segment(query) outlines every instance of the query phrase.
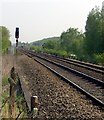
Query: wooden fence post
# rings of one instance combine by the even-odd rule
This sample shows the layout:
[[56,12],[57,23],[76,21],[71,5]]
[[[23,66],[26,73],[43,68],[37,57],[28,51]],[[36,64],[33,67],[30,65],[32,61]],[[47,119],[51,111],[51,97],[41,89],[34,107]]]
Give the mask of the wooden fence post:
[[16,81],[16,74],[15,69],[16,68],[12,67],[10,75],[10,78],[8,80],[10,84],[10,95],[9,108],[9,114],[10,118],[15,118],[16,117],[15,114],[15,110],[16,112],[15,107],[15,103],[16,93],[14,87],[15,89]]

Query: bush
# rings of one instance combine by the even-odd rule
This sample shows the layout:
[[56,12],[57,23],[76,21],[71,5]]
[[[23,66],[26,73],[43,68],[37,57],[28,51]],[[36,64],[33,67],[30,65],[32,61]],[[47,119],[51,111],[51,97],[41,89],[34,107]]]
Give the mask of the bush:
[[55,53],[57,53],[57,55],[65,58],[69,56],[68,55],[66,51],[63,50],[59,50]]
[[104,65],[104,53],[99,53],[101,54],[95,54],[94,56],[97,63],[101,65]]
[[42,48],[37,46],[31,46],[30,49],[36,51],[37,52],[41,52],[42,50]]

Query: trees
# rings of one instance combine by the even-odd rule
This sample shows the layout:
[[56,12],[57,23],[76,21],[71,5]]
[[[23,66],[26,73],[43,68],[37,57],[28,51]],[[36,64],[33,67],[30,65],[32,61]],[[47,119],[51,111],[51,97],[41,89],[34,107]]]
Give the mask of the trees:
[[101,23],[102,37],[102,43],[101,41],[102,45],[101,43],[102,51],[104,54],[104,6],[102,6],[101,14],[102,18]]
[[85,33],[79,32],[77,28],[71,28],[71,27],[66,31],[62,32],[62,33],[59,40],[54,42],[52,38],[50,42],[49,39],[47,39],[48,41],[45,42],[42,46],[43,48],[41,49],[47,50],[44,52],[48,51],[48,53],[54,54],[62,56],[68,57],[72,54],[74,54],[76,55],[78,59],[90,62],[98,63],[102,63],[100,62],[104,61],[104,5],[100,11],[98,7],[93,8],[89,14],[87,18],[85,29]]
[[42,48],[52,49],[56,49],[57,47],[58,42],[57,41],[53,41],[51,40],[49,41],[48,41],[42,45],[44,47]]
[[85,48],[87,52],[90,56],[91,53],[91,55],[95,53],[100,53],[104,52],[104,33],[103,35],[104,31],[104,21],[103,16],[98,8],[96,7],[97,8],[93,9],[92,10],[89,14],[87,18],[85,29],[86,30],[85,35],[86,35],[85,46],[86,46]]
[[89,57],[89,61],[96,63],[100,63],[101,65],[101,62],[103,63],[104,63],[104,62],[103,62],[102,62],[104,59],[103,56],[104,58],[104,7],[102,7],[102,11],[101,9],[100,11],[98,7],[96,7],[92,9],[87,18],[85,29],[86,30],[85,33],[85,38],[86,36],[85,42],[84,44],[87,55],[86,55],[88,59]]
[[3,52],[8,48],[10,47],[11,43],[9,39],[10,38],[10,34],[9,30],[5,27],[4,26],[0,26],[0,28],[1,40],[0,38],[2,45],[2,52]]
[[84,38],[84,34],[78,31],[78,29],[74,28],[69,28],[67,31],[62,33],[60,37],[60,44],[61,48],[68,52],[73,52],[71,53],[77,54],[81,52],[82,50],[81,51],[83,44],[82,46]]

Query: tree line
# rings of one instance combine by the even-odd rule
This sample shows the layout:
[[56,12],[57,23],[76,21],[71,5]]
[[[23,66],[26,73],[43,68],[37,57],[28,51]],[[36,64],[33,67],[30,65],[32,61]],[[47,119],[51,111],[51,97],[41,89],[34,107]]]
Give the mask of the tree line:
[[8,29],[9,28],[7,28],[4,26],[0,26],[0,33],[1,39],[0,40],[2,51],[2,53],[8,52],[9,49],[11,45],[10,38],[10,33]]
[[104,63],[104,8],[103,8],[100,10],[97,6],[90,11],[88,16],[87,19],[85,27],[85,32],[83,33],[76,28],[71,28],[71,27],[66,31],[62,32],[61,36],[60,36],[59,40],[54,40],[48,41],[43,44],[41,48],[38,48],[38,50],[49,53],[57,55],[60,55],[66,57],[70,57],[72,54],[77,59],[86,61],[96,63]]

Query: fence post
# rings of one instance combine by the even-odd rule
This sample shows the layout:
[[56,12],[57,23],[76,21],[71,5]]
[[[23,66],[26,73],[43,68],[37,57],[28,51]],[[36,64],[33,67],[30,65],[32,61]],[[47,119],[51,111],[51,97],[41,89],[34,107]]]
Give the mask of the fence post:
[[38,114],[38,97],[36,96],[32,96],[31,99],[31,106],[32,118],[36,118]]

